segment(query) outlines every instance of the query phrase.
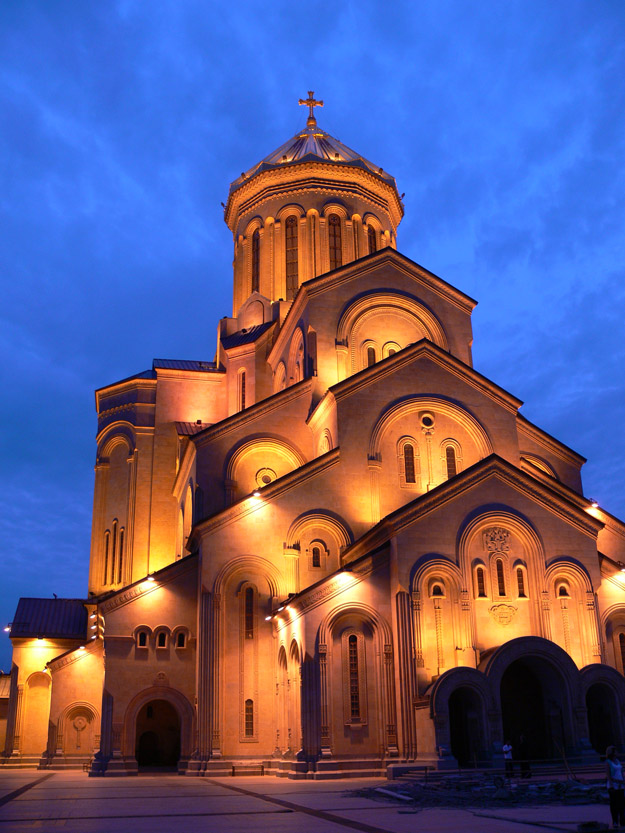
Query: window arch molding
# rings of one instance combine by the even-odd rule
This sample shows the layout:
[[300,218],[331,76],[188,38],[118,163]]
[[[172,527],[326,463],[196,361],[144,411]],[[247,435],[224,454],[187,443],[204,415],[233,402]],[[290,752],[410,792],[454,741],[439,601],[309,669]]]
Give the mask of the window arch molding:
[[332,435],[329,429],[325,428],[322,433],[319,439],[318,448],[320,456],[321,455],[328,452],[333,449],[333,442]]
[[400,345],[396,342],[392,341],[388,341],[383,345],[382,352],[382,358],[387,358],[392,355],[398,352],[402,349]]
[[299,325],[293,333],[289,347],[287,366],[287,381],[291,384],[295,384],[307,378],[307,368],[305,367],[306,355],[304,334],[302,329]]
[[367,339],[361,344],[360,351],[360,368],[364,368],[371,367],[381,359],[379,347],[376,341],[372,339]]
[[[183,650],[189,647],[190,633],[189,629],[185,626],[176,626],[172,632],[172,644],[175,649]],[[179,644],[182,638],[182,644]]]
[[473,589],[474,598],[490,598],[490,582],[489,571],[483,559],[476,559],[472,565]]
[[[285,537],[286,548],[295,548],[299,542],[308,534],[314,536],[321,535],[330,550],[332,541],[338,552],[353,543],[354,538],[350,528],[342,519],[334,515],[311,512],[301,515],[292,522]],[[330,541],[326,540],[329,536]]]
[[[153,633],[151,628],[146,625],[138,625],[133,632],[133,637],[136,647],[144,649],[147,649],[150,645]],[[144,644],[142,644],[142,634],[145,638]]]
[[170,637],[171,633],[169,627],[165,625],[160,625],[154,629],[154,644],[156,649],[165,649],[170,647]]
[[285,362],[281,361],[278,366],[275,372],[274,377],[274,392],[276,393],[283,390],[287,387],[287,374]]
[[[441,463],[442,473],[445,479],[449,479],[462,471],[463,465],[462,448],[459,442],[452,438],[446,438],[440,442]],[[449,448],[453,453],[453,460],[455,468],[455,473],[450,474]]]
[[[404,435],[397,441],[397,451],[399,482],[401,487],[410,489],[419,490],[421,486],[420,455],[419,445],[416,439],[409,435]],[[412,461],[408,453],[408,448],[412,449]]]
[[308,569],[326,569],[330,551],[324,540],[318,537],[311,540],[307,548],[308,564]]

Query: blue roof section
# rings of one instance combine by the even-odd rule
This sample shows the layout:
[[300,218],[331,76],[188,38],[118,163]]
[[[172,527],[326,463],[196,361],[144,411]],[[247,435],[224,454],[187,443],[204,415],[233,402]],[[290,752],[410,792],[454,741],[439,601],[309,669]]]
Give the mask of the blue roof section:
[[239,331],[231,335],[222,337],[221,342],[224,349],[228,349],[245,344],[253,342],[258,338],[270,327],[274,324],[273,320],[262,324],[256,325]]
[[183,370],[199,372],[215,372],[219,370],[215,362],[194,360],[153,359],[153,370],[160,369],[168,369]]
[[82,599],[58,599],[20,598],[10,632],[11,637],[43,637],[52,638],[85,639],[87,634],[87,612]]

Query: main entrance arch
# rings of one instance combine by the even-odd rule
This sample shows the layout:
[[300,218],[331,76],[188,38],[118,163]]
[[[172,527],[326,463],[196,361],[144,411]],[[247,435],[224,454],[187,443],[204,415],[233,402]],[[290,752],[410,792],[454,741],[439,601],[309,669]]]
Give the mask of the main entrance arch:
[[137,716],[136,729],[135,756],[139,767],[176,767],[180,758],[180,717],[172,704],[166,700],[151,700],[142,706]]

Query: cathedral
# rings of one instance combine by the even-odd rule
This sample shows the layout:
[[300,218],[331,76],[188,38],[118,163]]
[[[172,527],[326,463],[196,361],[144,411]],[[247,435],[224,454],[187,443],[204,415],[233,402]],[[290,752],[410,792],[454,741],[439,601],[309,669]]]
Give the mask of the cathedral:
[[394,178],[319,127],[314,93],[308,93],[305,127],[231,183],[223,217],[234,238],[232,314],[219,320],[214,361],[155,359],[150,368],[95,391],[98,422],[89,581],[85,599],[20,599],[11,628],[13,650],[3,767],[82,768],[97,776],[133,775],[145,767],[173,767],[187,777],[255,773],[306,779],[396,774],[410,767],[500,766],[505,740],[531,758],[598,761],[607,744],[625,742],[625,525],[582,495],[581,456],[520,415],[521,401],[473,368],[471,314],[476,301],[399,252],[396,238],[404,207]]

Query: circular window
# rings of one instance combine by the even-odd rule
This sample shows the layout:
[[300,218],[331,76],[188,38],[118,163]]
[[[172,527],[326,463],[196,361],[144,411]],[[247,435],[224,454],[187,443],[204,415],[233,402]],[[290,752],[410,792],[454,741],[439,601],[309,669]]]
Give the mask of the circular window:
[[421,415],[421,423],[423,427],[428,428],[432,428],[434,425],[434,416],[429,413],[425,413]]
[[255,477],[257,486],[262,487],[267,485],[276,479],[277,479],[277,475],[272,469],[266,468],[262,468],[257,472]]

